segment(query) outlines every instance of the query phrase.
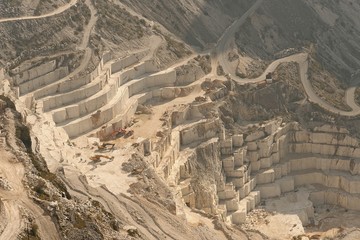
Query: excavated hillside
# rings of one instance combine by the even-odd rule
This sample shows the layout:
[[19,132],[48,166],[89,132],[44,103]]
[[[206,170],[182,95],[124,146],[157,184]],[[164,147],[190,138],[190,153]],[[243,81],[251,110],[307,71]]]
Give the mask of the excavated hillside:
[[269,239],[360,239],[359,203],[360,197],[360,109],[356,84],[359,71],[360,4],[350,0],[255,0],[185,0],[174,1],[156,0],[73,0],[51,1],[6,0],[0,4],[0,239],[85,239],[89,240],[140,239],[262,240]]

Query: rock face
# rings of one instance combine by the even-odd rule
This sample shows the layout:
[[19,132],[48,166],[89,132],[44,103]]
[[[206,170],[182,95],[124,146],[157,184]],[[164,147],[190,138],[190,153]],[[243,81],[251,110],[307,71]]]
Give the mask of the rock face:
[[[351,136],[345,129],[326,126],[318,127],[311,131],[302,129],[297,122],[281,123],[281,120],[269,122],[241,135],[225,137],[222,131],[211,132],[212,127],[205,121],[199,120],[184,128],[180,128],[181,146],[187,151],[180,151],[172,166],[176,166],[180,161],[180,171],[175,181],[180,186],[184,202],[191,208],[201,209],[208,213],[219,214],[226,220],[235,224],[239,224],[245,221],[247,213],[253,209],[263,199],[278,197],[285,193],[294,191],[296,188],[307,185],[314,185],[322,187],[315,187],[307,195],[312,205],[306,204],[297,212],[304,225],[308,224],[313,216],[312,204],[335,204],[347,209],[360,210],[356,202],[360,193],[358,173],[360,168],[358,162],[360,150],[357,139]],[[173,173],[177,168],[167,166]],[[191,146],[197,150],[190,150],[184,146]],[[179,112],[175,116],[180,117]],[[190,113],[188,119],[192,118]],[[176,123],[181,125],[181,121]]]

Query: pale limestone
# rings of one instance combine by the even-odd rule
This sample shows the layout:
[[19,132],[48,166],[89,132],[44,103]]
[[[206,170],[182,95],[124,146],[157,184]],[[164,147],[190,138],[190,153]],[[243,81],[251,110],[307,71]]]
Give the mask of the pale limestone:
[[336,126],[332,125],[325,124],[327,125],[324,125],[320,127],[315,127],[314,130],[316,132],[320,132],[337,133],[342,133],[349,134],[349,131],[347,129],[340,127],[340,128]]
[[310,133],[311,138],[310,136],[312,142],[314,143],[325,144],[332,144],[334,137],[334,135],[329,133]]
[[257,186],[257,188],[260,192],[261,198],[266,198],[279,197],[281,194],[281,189],[279,184],[275,183],[270,183],[272,184],[266,184]]
[[260,162],[258,161],[254,162],[251,162],[251,171],[256,172],[260,170]]
[[267,135],[271,135],[275,133],[278,128],[278,122],[276,121],[272,121],[269,123],[265,124],[264,129],[264,130]]
[[294,137],[293,141],[298,142],[309,142],[310,138],[310,136],[308,132],[306,131],[295,131],[294,133]]
[[243,136],[242,134],[238,134],[233,136],[232,137],[233,146],[235,147],[239,147],[243,146],[244,141]]
[[234,153],[234,162],[235,166],[241,166],[245,163],[244,162],[246,156],[246,152],[247,152],[245,148],[242,148],[238,150]]
[[260,161],[260,168],[263,169],[270,168],[273,163],[272,160],[272,158],[268,157],[266,158],[262,158],[258,161]]
[[258,174],[257,173],[256,180],[257,184],[262,184],[271,183],[275,181],[275,171],[272,169],[267,170],[263,171]]
[[247,151],[248,159],[249,157],[250,162],[254,162],[258,161],[259,157],[259,155],[257,151]]
[[275,164],[279,163],[280,161],[280,156],[278,152],[274,152],[276,153],[273,153],[270,157],[272,163]]
[[255,142],[248,142],[246,145],[248,150],[251,151],[256,151],[258,147],[257,148],[257,143]]
[[259,149],[259,157],[269,157],[271,155],[272,151],[273,144],[272,146],[273,140],[274,140],[273,135],[271,135],[265,138],[266,139],[259,140],[257,144]]
[[280,185],[281,193],[284,193],[289,192],[294,190],[295,188],[294,178],[292,177],[286,177],[282,178],[278,180],[276,180],[276,184],[277,183]]
[[[42,76],[55,70],[56,66],[56,62],[57,61],[53,60],[42,64],[38,66],[24,71],[19,74],[17,74],[13,77],[15,85],[19,85],[27,81],[29,81],[35,78]],[[12,72],[19,72],[22,70],[19,68],[15,68],[17,69],[12,70]]]
[[246,142],[251,142],[259,139],[264,137],[265,135],[266,134],[262,131],[258,130],[254,132],[247,136],[245,139]]
[[351,157],[353,156],[354,148],[345,146],[338,146],[337,150],[335,154],[338,156],[347,157]]

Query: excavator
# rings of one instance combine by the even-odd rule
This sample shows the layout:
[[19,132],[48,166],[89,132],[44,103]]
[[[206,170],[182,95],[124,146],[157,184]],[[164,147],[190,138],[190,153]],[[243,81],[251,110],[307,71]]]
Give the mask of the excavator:
[[115,159],[114,158],[114,156],[110,156],[104,155],[98,154],[100,155],[95,155],[90,157],[90,161],[91,160],[95,162],[97,162],[101,161],[101,158],[105,158],[111,160]]
[[127,138],[133,135],[134,131],[135,130],[126,130],[125,128],[121,128],[118,130],[116,130],[111,134],[112,138],[117,138],[122,137]]

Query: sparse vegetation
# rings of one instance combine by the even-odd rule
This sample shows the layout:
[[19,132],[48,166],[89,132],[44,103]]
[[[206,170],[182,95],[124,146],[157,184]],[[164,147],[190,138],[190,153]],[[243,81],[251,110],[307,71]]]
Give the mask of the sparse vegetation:
[[172,52],[179,58],[181,58],[191,53],[190,52],[185,46],[184,43],[180,42],[179,42],[175,40],[171,37],[167,35],[164,35],[164,37],[167,43],[167,49]]
[[360,89],[358,86],[355,91],[355,101],[360,107]]
[[220,65],[218,65],[217,70],[217,75],[221,76],[225,74],[225,73],[222,66]]
[[31,222],[25,230],[26,231],[22,233],[21,238],[20,240],[41,240],[41,239],[38,232],[39,227],[36,223],[32,222]]
[[210,55],[206,54],[208,55],[200,56],[199,54],[196,58],[195,56],[195,60],[198,61],[198,62],[200,66],[204,72],[206,74],[210,73],[212,69],[211,64],[211,60]]
[[127,11],[111,1],[106,0],[104,1],[96,1],[92,1],[98,12],[98,20],[96,26],[99,33],[105,38],[111,41],[116,44],[120,43],[125,40],[132,40],[139,39],[146,35],[147,29],[146,22],[138,17],[133,16]]
[[[0,51],[0,66],[9,62],[9,67],[11,68],[26,60],[39,56],[50,55],[62,51],[71,49],[75,44],[80,42],[82,35],[75,35],[75,30],[82,27],[89,21],[90,11],[88,7],[79,1],[76,8],[70,8],[62,14],[44,19],[40,19],[31,21],[8,22],[0,24],[0,42],[7,43],[1,47],[8,51]],[[69,29],[73,29],[74,34],[70,34]]]
[[334,75],[329,72],[318,62],[314,59],[311,59],[309,63],[308,77],[316,93],[323,99],[329,103],[337,108],[342,110],[349,111],[352,109],[345,103],[345,92],[346,88],[345,84],[340,82]]

